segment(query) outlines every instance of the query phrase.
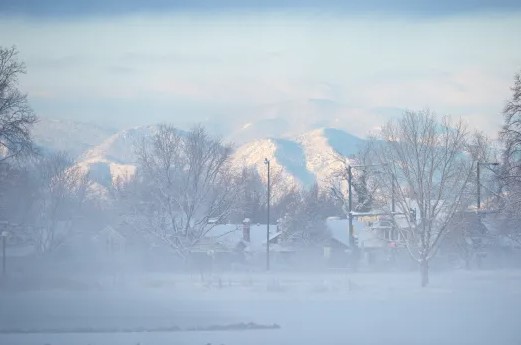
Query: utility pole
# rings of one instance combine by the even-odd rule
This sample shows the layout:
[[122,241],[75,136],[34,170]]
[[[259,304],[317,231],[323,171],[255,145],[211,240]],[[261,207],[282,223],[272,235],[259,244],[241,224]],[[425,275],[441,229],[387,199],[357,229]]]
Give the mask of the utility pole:
[[350,246],[354,251],[354,237],[353,224],[352,203],[352,167],[350,164],[348,167],[348,207],[349,229],[349,241]]
[[270,251],[269,247],[270,243],[270,234],[269,230],[270,224],[270,196],[271,192],[270,187],[270,162],[266,157],[264,161],[264,162],[267,166],[267,223],[266,244],[266,270],[269,271],[270,269]]
[[391,211],[393,214],[394,217],[395,207],[395,188],[394,175],[392,175],[392,188],[391,193],[392,191],[391,200]]
[[479,212],[480,208],[480,202],[481,204],[480,195],[480,162],[478,162],[477,165],[477,209]]
[[[349,230],[349,240],[350,248],[352,251],[352,258],[355,263],[355,269],[356,267],[356,262],[358,259],[358,246],[355,241],[353,225],[353,217],[354,219],[353,211],[352,202],[353,204],[352,195],[352,185],[353,179],[352,168],[359,168],[363,169],[371,167],[381,166],[384,164],[371,164],[369,165],[348,165],[347,169],[348,179],[348,208]],[[394,183],[392,187],[393,188],[392,207],[392,211],[394,212],[395,205],[394,204]]]
[[395,226],[394,222],[395,206],[395,188],[394,175],[395,174],[391,173],[391,222],[392,236],[395,236]]
[[[477,165],[477,210],[479,219],[481,218],[481,214],[479,213],[481,208],[481,194],[480,171],[480,167],[481,165],[488,166],[497,166],[500,164],[496,162],[479,162],[478,160]],[[476,250],[476,248],[478,249],[482,248],[482,239],[480,238],[476,240],[472,239],[473,245]],[[477,252],[477,262],[478,268],[481,268],[482,264],[482,258],[481,253]]]
[[2,236],[3,240],[2,241],[2,249],[3,247],[2,253],[3,251],[2,258],[2,271],[4,278],[6,274],[6,237],[4,236]]
[[8,232],[6,231],[2,231],[0,235],[1,238],[2,236],[2,276],[5,277],[6,275],[6,241],[8,234]]
[[350,164],[348,167],[348,206],[349,214],[348,212],[349,224],[349,247],[351,251],[351,258],[353,266],[353,270],[357,270],[358,260],[358,249],[356,241],[355,241],[353,225],[353,218],[352,195],[352,182],[353,178],[352,173],[352,168],[353,168]]
[[481,165],[488,166],[497,166],[500,164],[496,162],[477,162],[477,210],[479,211],[481,207],[481,199],[480,192],[481,188],[480,179],[480,167]]

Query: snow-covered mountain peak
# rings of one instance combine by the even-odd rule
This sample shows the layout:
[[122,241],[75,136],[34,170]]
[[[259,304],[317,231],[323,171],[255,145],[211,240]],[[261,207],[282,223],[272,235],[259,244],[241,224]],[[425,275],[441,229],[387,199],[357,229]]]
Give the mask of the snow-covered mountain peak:
[[[326,185],[332,172],[340,168],[342,164],[338,159],[338,153],[348,157],[358,152],[364,141],[357,137],[337,128],[319,127],[295,136],[289,136],[271,132],[271,137],[247,141],[236,149],[232,156],[232,164],[237,170],[246,167],[254,167],[263,178],[267,179],[267,168],[264,162],[265,158],[270,159],[272,182],[289,187],[301,187],[308,188],[317,183],[322,186]],[[133,127],[117,132],[79,123],[70,123],[70,131],[68,122],[55,121],[46,121],[36,133],[50,139],[56,138],[51,144],[51,149],[58,147],[75,148],[76,152],[81,152],[77,164],[87,171],[101,185],[109,186],[116,179],[127,178],[135,173],[136,165],[135,146],[144,138],[149,137],[157,132],[158,126],[154,125]],[[280,124],[278,119],[262,121],[268,130],[272,125]],[[259,122],[244,127],[245,130],[259,129]]]
[[82,159],[84,161],[91,162],[108,161],[123,164],[134,164],[136,160],[135,153],[135,147],[141,140],[154,134],[157,130],[157,126],[152,125],[148,126],[142,126],[130,128],[116,133],[109,137],[99,145],[86,152]]
[[135,127],[123,130],[112,135],[97,146],[87,151],[81,158],[78,164],[83,168],[90,172],[91,176],[102,185],[108,186],[117,179],[127,179],[135,174],[136,164],[135,148],[141,140],[154,134],[157,130],[157,126],[151,125],[149,126],[143,126]]
[[344,131],[333,128],[318,128],[300,135],[296,139],[280,138],[268,138],[251,141],[239,147],[233,157],[233,165],[239,167],[248,166],[255,167],[261,176],[266,176],[265,158],[269,158],[274,174],[280,179],[285,180],[285,185],[308,188],[317,182],[321,187],[326,185],[332,173],[341,168],[344,162],[340,160],[338,154],[349,156],[356,154],[363,144],[363,140]]

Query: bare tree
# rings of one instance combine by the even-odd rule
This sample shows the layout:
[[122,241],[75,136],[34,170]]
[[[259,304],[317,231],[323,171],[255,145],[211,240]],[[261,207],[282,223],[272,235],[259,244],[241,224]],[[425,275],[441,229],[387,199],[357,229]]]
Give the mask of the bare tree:
[[[478,163],[482,163],[479,181],[477,175],[477,167],[472,173],[472,177],[463,197],[464,200],[469,200],[470,205],[477,205],[477,183],[480,183],[480,195],[481,201],[480,210],[484,212],[497,212],[500,207],[504,204],[501,195],[501,185],[497,168],[486,163],[497,162],[497,151],[492,141],[482,132],[476,132],[468,139],[467,151],[471,161]],[[484,249],[483,244],[483,237],[496,235],[487,232],[485,227],[481,221],[482,214],[471,209],[472,210],[463,210],[456,215],[449,225],[450,230],[446,240],[447,244],[447,248],[455,252],[458,256],[464,260],[466,268],[470,270],[472,259],[476,259],[479,268],[481,265],[481,260]]]
[[137,148],[138,165],[136,181],[139,185],[137,212],[145,221],[145,228],[152,234],[167,244],[179,254],[184,257],[191,248],[198,243],[213,226],[227,217],[235,200],[234,177],[230,172],[229,161],[231,149],[220,141],[209,136],[205,129],[199,126],[186,133],[179,131],[170,125],[161,125],[156,134],[140,143]]
[[35,184],[37,189],[34,194],[35,199],[33,205],[32,227],[34,234],[34,239],[40,252],[46,253],[54,250],[62,244],[69,234],[74,224],[75,220],[79,215],[86,198],[90,183],[87,175],[64,153],[60,152],[52,155],[39,158],[35,165]]
[[243,167],[241,171],[237,174],[236,184],[235,188],[239,190],[234,207],[230,215],[230,221],[238,223],[242,222],[245,218],[249,218],[254,223],[264,222],[267,208],[267,196],[266,198],[267,188],[255,167]]
[[[333,159],[333,170],[327,179],[327,184],[329,191],[331,197],[343,206],[344,213],[348,214],[348,200],[349,196],[348,171],[350,165],[371,165],[370,156],[371,145],[366,145],[356,156],[349,158],[344,156],[340,153],[336,152]],[[382,199],[380,194],[381,184],[376,176],[380,171],[363,168],[361,169],[352,169],[352,173],[353,211],[360,212],[366,212],[382,206]]]
[[[406,112],[401,119],[390,122],[383,128],[378,142],[374,143],[374,157],[385,173],[381,177],[389,191],[394,182],[397,210],[405,214],[408,225],[408,231],[401,228],[411,257],[419,263],[421,275],[421,285],[426,286],[429,281],[429,262],[436,253],[449,228],[448,225],[456,213],[467,206],[468,190],[475,166],[471,156],[467,154],[467,131],[461,121],[451,122],[446,116],[439,121],[429,110],[418,112]],[[412,214],[417,214],[417,220]]]
[[22,166],[19,164],[5,164],[0,164],[0,220],[8,221],[9,223],[18,224],[22,223],[24,219],[28,218],[29,211],[33,204],[34,199],[35,181],[31,177],[29,170],[26,166]]
[[521,72],[515,75],[514,85],[512,88],[512,97],[507,103],[503,111],[504,119],[505,122],[502,130],[499,135],[504,145],[503,157],[502,178],[504,185],[505,197],[506,205],[505,210],[509,217],[521,218],[521,131]]
[[318,185],[315,184],[309,191],[304,190],[299,192],[296,196],[287,206],[286,211],[279,224],[279,228],[283,233],[283,240],[297,246],[305,247],[320,246],[328,237],[325,214],[329,211],[330,205],[325,195],[320,192]]
[[5,161],[11,158],[18,157],[33,153],[35,151],[30,132],[31,128],[37,119],[27,101],[27,96],[18,90],[18,76],[26,72],[25,65],[18,60],[18,52],[15,47],[9,48],[0,47],[0,162]]

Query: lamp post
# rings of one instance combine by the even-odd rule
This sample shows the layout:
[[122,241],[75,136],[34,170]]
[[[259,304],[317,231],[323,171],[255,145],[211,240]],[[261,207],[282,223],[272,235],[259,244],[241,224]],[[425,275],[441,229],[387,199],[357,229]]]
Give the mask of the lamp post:
[[349,229],[349,243],[350,247],[354,248],[354,241],[353,224],[352,203],[352,168],[353,168],[350,164],[348,167],[348,207]]
[[2,236],[2,276],[5,277],[6,273],[6,240],[9,234],[8,231],[2,231],[0,235],[1,238]]
[[392,238],[396,238],[398,241],[400,238],[399,233],[398,231],[398,235],[396,235],[395,222],[394,223],[395,207],[395,182],[394,173],[391,173],[391,234]]
[[496,162],[477,162],[477,210],[479,211],[481,207],[481,199],[480,192],[481,188],[480,181],[480,166],[497,166],[500,164]]
[[267,238],[266,247],[266,270],[269,271],[270,269],[270,256],[269,258],[270,253],[269,246],[270,236],[269,232],[270,222],[270,172],[270,162],[266,157],[263,163],[267,165],[267,227],[266,240]]

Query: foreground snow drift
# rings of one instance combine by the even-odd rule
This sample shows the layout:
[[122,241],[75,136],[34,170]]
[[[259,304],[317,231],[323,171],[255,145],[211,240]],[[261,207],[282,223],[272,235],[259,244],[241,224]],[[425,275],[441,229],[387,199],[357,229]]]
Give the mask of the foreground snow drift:
[[[236,275],[214,277],[203,282],[193,277],[181,276],[150,276],[126,280],[127,284],[99,290],[69,291],[52,290],[48,291],[0,292],[0,330],[56,330],[55,334],[0,334],[0,344],[23,345],[78,345],[191,344],[320,344],[515,344],[521,342],[521,331],[518,326],[521,315],[521,272],[458,272],[433,276],[434,285],[426,289],[417,288],[417,274],[377,275],[373,274],[287,275]],[[246,327],[225,329],[227,325],[280,325],[280,328],[255,329]],[[77,329],[102,329],[115,331],[108,333],[63,333]],[[133,330],[164,330],[159,332],[123,333],[117,330]],[[172,333],[166,328],[176,326]]]

